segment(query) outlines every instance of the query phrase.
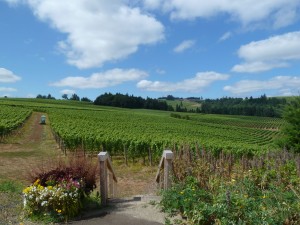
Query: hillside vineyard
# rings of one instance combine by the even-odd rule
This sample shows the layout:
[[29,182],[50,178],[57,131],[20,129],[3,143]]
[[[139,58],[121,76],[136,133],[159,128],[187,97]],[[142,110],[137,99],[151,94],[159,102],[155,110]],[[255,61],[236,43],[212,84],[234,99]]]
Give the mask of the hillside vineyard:
[[[230,152],[237,155],[246,154],[255,154],[271,150],[275,148],[274,141],[280,135],[279,130],[283,123],[283,120],[278,118],[269,118],[238,116],[231,116],[200,114],[189,114],[188,119],[183,119],[171,117],[169,112],[160,112],[149,110],[132,110],[107,107],[101,107],[77,103],[68,104],[62,100],[60,104],[54,101],[32,101],[28,102],[18,101],[13,103],[17,106],[9,106],[9,101],[0,101],[1,107],[9,115],[8,119],[13,121],[20,113],[24,121],[32,110],[38,111],[42,111],[48,114],[53,133],[61,147],[66,151],[75,151],[82,150],[86,153],[97,153],[102,150],[108,151],[113,155],[119,155],[125,152],[130,157],[144,157],[148,156],[150,151],[153,158],[160,157],[162,150],[168,148],[175,150],[188,146],[191,149],[205,149],[217,153],[221,151]],[[6,116],[1,112],[1,119]],[[12,129],[14,126],[5,129]]]

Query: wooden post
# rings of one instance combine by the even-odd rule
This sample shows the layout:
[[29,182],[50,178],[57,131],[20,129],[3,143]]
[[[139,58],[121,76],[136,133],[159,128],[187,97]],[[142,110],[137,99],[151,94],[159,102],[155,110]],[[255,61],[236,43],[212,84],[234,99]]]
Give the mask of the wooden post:
[[170,188],[171,186],[171,177],[170,177],[172,166],[172,162],[174,155],[172,151],[170,150],[164,150],[163,154],[164,160],[164,190],[166,190]]
[[108,190],[107,177],[107,165],[108,153],[106,152],[101,152],[98,154],[98,158],[100,165],[100,189],[101,205],[103,206],[107,205]]

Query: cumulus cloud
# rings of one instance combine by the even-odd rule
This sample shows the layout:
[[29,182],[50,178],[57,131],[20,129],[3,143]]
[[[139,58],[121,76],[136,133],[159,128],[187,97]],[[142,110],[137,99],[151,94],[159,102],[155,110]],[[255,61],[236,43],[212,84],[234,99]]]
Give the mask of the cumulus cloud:
[[69,87],[83,89],[98,88],[102,88],[114,86],[118,85],[125,82],[141,80],[148,76],[149,75],[145,72],[140,70],[134,69],[130,69],[126,70],[117,68],[115,69],[109,70],[102,73],[95,73],[93,74],[89,77],[83,77],[79,76],[67,77],[57,82],[50,84],[51,86],[64,87]]
[[275,68],[281,68],[290,66],[286,63],[282,62],[283,63],[264,62],[249,62],[245,63],[236,65],[232,68],[232,71],[236,72],[245,73],[254,73],[267,71],[271,70]]
[[20,77],[16,75],[11,71],[4,68],[0,68],[0,82],[7,83],[11,83],[21,80],[21,77]]
[[157,81],[141,80],[141,81],[137,83],[137,87],[140,89],[148,91],[167,92],[183,91],[184,92],[199,92],[210,85],[214,82],[222,80],[227,80],[229,77],[229,75],[217,73],[212,71],[208,71],[210,72],[205,72],[197,73],[195,77],[188,79],[182,80],[184,81],[173,83],[175,82],[165,82]]
[[166,1],[143,0],[147,2],[153,2],[152,7],[160,8],[164,11],[169,11],[171,19],[182,20],[189,20],[197,18],[210,18],[219,14],[228,14],[232,20],[240,22],[243,26],[252,25],[257,25],[263,23],[270,24],[275,28],[285,27],[296,22],[297,20],[297,12],[299,12],[300,4],[299,0],[266,0],[262,1],[250,0],[243,1],[237,0],[212,0],[208,1],[204,0],[164,0]]
[[182,53],[183,52],[190,48],[191,48],[195,45],[196,41],[194,40],[186,40],[182,42],[179,45],[174,48],[174,52],[178,53]]
[[276,90],[280,93],[287,95],[287,93],[291,94],[292,93],[297,94],[297,93],[300,89],[300,77],[294,76],[277,76],[267,80],[263,81],[257,80],[242,80],[238,82],[231,86],[226,86],[225,85],[224,90],[238,95],[248,93],[256,92],[260,92],[268,90]]
[[17,90],[18,89],[6,87],[0,87],[0,92],[16,92]]
[[238,56],[245,61],[241,64],[235,65],[232,69],[232,71],[237,72],[258,72],[270,70],[274,68],[284,67],[288,67],[288,62],[295,60],[300,60],[300,31],[292,32],[281,35],[274,36],[264,40],[256,41],[250,43],[245,45],[241,46],[238,51]]
[[[36,17],[45,22],[50,23],[53,28],[63,33],[67,34],[67,39],[59,42],[58,47],[67,57],[68,63],[79,68],[89,68],[101,66],[105,62],[118,60],[124,58],[137,51],[139,46],[143,45],[156,43],[164,38],[164,26],[152,16],[143,12],[137,7],[131,7],[121,0],[108,1],[90,0],[74,0],[70,1],[52,0],[20,0],[17,2],[29,5]],[[16,3],[17,1],[6,0],[10,2]]]

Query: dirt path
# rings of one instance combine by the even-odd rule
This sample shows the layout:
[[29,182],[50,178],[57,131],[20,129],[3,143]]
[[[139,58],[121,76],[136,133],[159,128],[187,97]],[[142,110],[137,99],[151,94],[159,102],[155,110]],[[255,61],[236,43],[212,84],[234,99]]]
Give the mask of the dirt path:
[[42,113],[33,112],[30,118],[28,119],[23,127],[17,131],[3,143],[0,143],[0,180],[5,179],[19,180],[26,183],[26,177],[28,172],[38,163],[42,163],[52,159],[56,155],[60,155],[61,153],[52,135],[50,125],[48,124],[44,125],[40,125],[39,123]]

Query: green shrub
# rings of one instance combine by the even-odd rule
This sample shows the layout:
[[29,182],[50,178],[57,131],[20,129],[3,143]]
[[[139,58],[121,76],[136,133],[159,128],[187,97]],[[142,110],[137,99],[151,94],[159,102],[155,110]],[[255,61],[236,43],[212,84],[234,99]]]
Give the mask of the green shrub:
[[187,218],[192,224],[285,224],[299,224],[300,220],[300,200],[296,193],[292,189],[286,190],[284,187],[272,186],[265,190],[257,186],[251,178],[247,177],[238,181],[233,180],[228,183],[223,183],[213,191],[201,189],[196,184],[195,179],[188,176],[185,182],[175,185],[169,190],[162,193],[163,197],[161,203],[163,210],[169,213],[181,213],[182,216]]
[[191,158],[186,153],[187,157],[175,157],[174,168],[174,185],[168,190],[162,192],[162,199],[161,203],[163,210],[171,214],[179,213],[186,218],[189,224],[276,224],[281,225],[300,224],[300,189],[299,156],[283,151],[284,152],[270,153],[257,157],[250,158],[234,159],[229,156],[221,155],[219,159],[205,153],[200,156]]

